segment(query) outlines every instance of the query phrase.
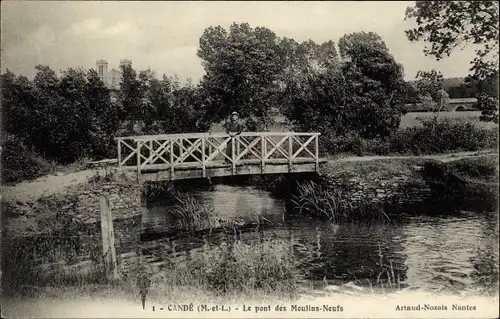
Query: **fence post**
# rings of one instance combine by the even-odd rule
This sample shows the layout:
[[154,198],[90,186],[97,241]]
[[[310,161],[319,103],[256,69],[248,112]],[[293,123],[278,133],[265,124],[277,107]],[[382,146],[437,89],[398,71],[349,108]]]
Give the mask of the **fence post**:
[[264,174],[265,172],[265,167],[266,149],[267,148],[266,143],[265,136],[263,135],[261,135],[261,174]]
[[289,172],[292,172],[292,166],[293,148],[293,142],[292,137],[290,134],[288,137],[288,152],[289,168]]
[[109,194],[105,193],[100,196],[101,225],[102,235],[103,252],[104,258],[104,264],[106,275],[109,280],[114,280],[118,279],[117,262],[116,252],[115,247],[115,242],[112,217],[110,201]]
[[237,135],[238,141],[236,144],[237,144],[236,155],[237,156],[239,156],[240,152],[241,154],[240,145],[241,147],[240,138],[242,137],[238,136]]
[[138,144],[136,145],[137,153],[137,182],[140,183],[140,176],[141,162],[140,164],[141,155],[140,151],[141,145],[141,141],[139,140],[135,142]]
[[232,159],[232,174],[234,175],[236,174],[235,157],[235,137],[231,138],[232,148],[231,146],[232,155],[231,153]]
[[149,143],[149,150],[148,148],[149,153],[148,160],[149,164],[154,164],[154,160],[156,155],[156,152],[152,151],[153,149],[153,140],[150,140]]
[[318,143],[319,134],[316,134],[315,141],[315,168],[318,173],[319,171],[319,141]]
[[205,146],[205,141],[206,137],[204,135],[201,139],[202,159],[202,165],[203,177],[206,177],[206,156],[205,151],[206,153]]
[[170,179],[173,180],[174,178],[174,141],[175,141],[174,139],[170,139]]
[[118,166],[122,166],[121,159],[121,139],[118,139],[117,141],[118,143],[117,148],[118,154],[117,159],[118,157]]

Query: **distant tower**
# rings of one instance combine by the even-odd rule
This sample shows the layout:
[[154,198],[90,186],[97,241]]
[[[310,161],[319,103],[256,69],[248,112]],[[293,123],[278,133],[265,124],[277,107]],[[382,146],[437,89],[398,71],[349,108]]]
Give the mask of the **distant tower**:
[[132,61],[130,60],[124,59],[126,60],[120,60],[120,70],[123,67],[127,66],[130,67],[132,66]]
[[104,83],[106,83],[106,77],[108,72],[107,70],[108,64],[106,60],[101,59],[96,62],[97,70],[99,76]]

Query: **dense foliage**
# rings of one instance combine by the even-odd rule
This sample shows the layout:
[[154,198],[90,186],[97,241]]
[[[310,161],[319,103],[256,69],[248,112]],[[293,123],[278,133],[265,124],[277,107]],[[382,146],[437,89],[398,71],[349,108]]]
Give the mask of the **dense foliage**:
[[415,6],[407,8],[406,18],[417,20],[418,27],[405,31],[409,40],[414,41],[422,40],[432,45],[424,50],[425,54],[440,59],[451,54],[454,49],[463,47],[470,44],[482,44],[482,48],[476,49],[476,57],[471,63],[472,76],[477,79],[484,79],[489,78],[498,72],[498,55],[499,33],[498,25],[499,13],[498,1],[417,1]]
[[2,183],[8,183],[17,182],[34,179],[46,174],[50,173],[53,167],[52,163],[45,159],[30,147],[26,146],[23,141],[18,139],[11,135],[4,139],[2,147],[2,156],[1,160],[2,168]]
[[246,119],[250,128],[255,129],[265,127],[271,120],[269,114],[274,94],[277,89],[277,81],[281,67],[279,59],[279,48],[278,39],[272,31],[264,27],[251,28],[247,23],[239,24],[232,23],[228,31],[219,26],[207,28],[200,39],[200,46],[198,53],[206,72],[201,83],[204,106],[203,120],[205,123],[220,122],[226,118],[233,110],[239,112],[242,117]]
[[37,75],[31,81],[23,76],[17,76],[8,70],[1,75],[2,113],[2,182],[12,182],[34,178],[47,173],[49,168],[57,164],[68,164],[83,158],[99,159],[114,157],[116,153],[114,137],[118,135],[128,135],[148,133],[168,133],[191,132],[201,130],[198,121],[199,92],[197,88],[190,84],[181,86],[178,80],[164,76],[160,82],[150,70],[140,72],[139,77],[131,67],[125,67],[122,71],[123,78],[119,92],[113,92],[105,85],[94,70],[68,69],[59,76],[47,66],[37,65]]
[[33,81],[29,81],[24,77],[15,75],[8,71],[2,75],[2,88],[3,124],[4,132],[12,134],[29,145],[34,147],[43,157],[63,163],[72,162],[82,157],[91,156],[96,158],[109,156],[109,145],[118,126],[118,109],[110,100],[109,91],[103,84],[94,71],[85,72],[81,70],[69,69],[59,77],[49,67],[40,65],[36,67],[38,71]]
[[363,139],[356,135],[350,135],[336,138],[323,140],[322,148],[329,153],[353,153],[359,156],[368,155],[420,155],[437,154],[450,152],[473,151],[496,148],[498,147],[498,135],[496,130],[487,129],[475,126],[474,123],[463,121],[453,121],[446,118],[437,120],[433,119],[422,120],[421,125],[402,129],[396,131],[384,139],[379,138],[367,139]]
[[[393,58],[382,39],[375,33],[360,32],[346,35],[339,40],[340,61],[332,45],[331,55],[327,58],[329,63],[315,69],[309,70],[289,79],[286,90],[291,93],[282,109],[285,115],[301,130],[316,130],[332,137],[355,133],[367,138],[379,136],[386,136],[398,128],[403,109],[405,86],[402,67]],[[297,54],[301,54],[301,50],[296,50]],[[322,49],[318,46],[316,50]]]

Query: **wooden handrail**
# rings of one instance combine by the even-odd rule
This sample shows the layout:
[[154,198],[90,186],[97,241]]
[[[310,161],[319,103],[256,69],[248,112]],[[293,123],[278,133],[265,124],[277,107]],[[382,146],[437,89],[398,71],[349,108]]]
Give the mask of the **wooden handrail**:
[[[152,140],[173,139],[184,138],[182,139],[193,138],[199,138],[207,136],[214,137],[226,137],[230,136],[226,133],[185,133],[181,134],[170,134],[148,135],[131,136],[119,137],[115,137],[114,140]],[[295,132],[243,132],[237,136],[312,136],[321,135],[321,133],[311,133],[307,132],[303,133]]]

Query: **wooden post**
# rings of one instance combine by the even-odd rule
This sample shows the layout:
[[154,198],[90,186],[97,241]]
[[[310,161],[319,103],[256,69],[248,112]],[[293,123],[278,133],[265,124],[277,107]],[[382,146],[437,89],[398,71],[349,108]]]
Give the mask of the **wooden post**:
[[118,139],[117,141],[118,143],[117,148],[118,156],[117,154],[118,162],[118,166],[122,166],[121,159],[121,139]]
[[148,159],[149,163],[150,164],[154,164],[154,160],[156,153],[152,151],[153,149],[153,140],[150,140],[149,143],[149,155],[150,153],[149,160]]
[[174,178],[174,141],[176,140],[172,139],[170,141],[170,179],[173,180]]
[[235,157],[235,137],[233,137],[232,139],[231,137],[232,149],[231,148],[232,153],[231,155],[232,157],[232,174],[234,175],[236,174]]
[[137,183],[140,183],[140,176],[141,162],[140,164],[141,155],[140,151],[141,145],[141,141],[137,140],[139,141],[136,141],[137,145],[136,147],[137,157]]
[[316,134],[315,141],[315,157],[316,167],[315,167],[317,172],[319,172],[319,144],[318,137],[319,139],[319,134]]
[[292,172],[292,166],[293,148],[293,142],[292,137],[290,134],[288,137],[288,152],[289,168],[289,172]]
[[265,137],[263,134],[261,137],[261,174],[264,174],[265,172],[265,160],[267,151],[266,148],[267,148],[266,143]]
[[106,271],[106,275],[109,280],[114,280],[118,279],[117,262],[115,246],[115,242],[113,226],[111,208],[109,194],[106,193],[100,196],[101,225],[102,235],[103,250],[105,271]]
[[205,151],[206,153],[205,146],[205,137],[203,137],[201,138],[202,160],[202,165],[203,177],[206,177],[206,156]]
[[237,145],[237,150],[236,148],[237,153],[236,151],[236,156],[240,156],[239,155],[241,151],[240,149],[240,145],[241,143],[239,141],[240,138],[242,138],[238,136],[238,142],[236,143]]

